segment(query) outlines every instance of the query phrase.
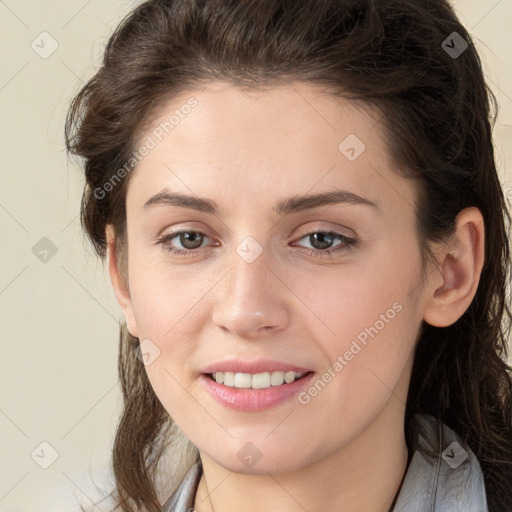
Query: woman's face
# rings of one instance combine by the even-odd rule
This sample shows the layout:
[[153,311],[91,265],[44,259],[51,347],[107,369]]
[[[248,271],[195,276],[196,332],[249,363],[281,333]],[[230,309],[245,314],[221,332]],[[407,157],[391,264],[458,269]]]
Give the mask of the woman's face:
[[[158,398],[188,438],[205,454],[232,471],[252,473],[292,470],[313,462],[359,438],[373,424],[402,426],[413,353],[426,299],[420,286],[421,262],[414,217],[415,194],[412,183],[398,176],[393,170],[376,113],[328,95],[315,86],[301,83],[248,93],[222,82],[213,82],[205,89],[184,94],[159,112],[159,118],[142,137],[143,157],[132,177],[127,194],[128,275],[130,295],[122,303],[131,334],[140,338],[146,371]],[[229,363],[258,363],[262,365],[237,369],[240,374],[266,374],[255,378],[245,375],[225,376],[228,385],[214,383],[205,373],[230,369]],[[277,384],[286,365],[309,372],[293,384]],[[232,384],[262,386],[257,389],[235,389]],[[329,202],[314,197],[333,193]],[[179,203],[170,193],[189,197]]]

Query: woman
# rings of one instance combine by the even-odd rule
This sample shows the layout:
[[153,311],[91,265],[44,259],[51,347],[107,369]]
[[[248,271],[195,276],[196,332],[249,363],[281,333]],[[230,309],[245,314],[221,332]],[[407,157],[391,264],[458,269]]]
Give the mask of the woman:
[[120,24],[107,45],[103,66],[72,102],[65,131],[69,151],[84,158],[86,181],[82,205],[82,223],[100,258],[108,258],[112,284],[126,321],[121,325],[119,368],[125,407],[112,451],[118,510],[213,511],[500,511],[512,510],[512,368],[506,364],[510,311],[505,298],[509,264],[508,213],[494,163],[491,126],[494,97],[487,88],[474,44],[446,1],[394,0],[265,0],[232,2],[225,0],[155,0],[142,3]]

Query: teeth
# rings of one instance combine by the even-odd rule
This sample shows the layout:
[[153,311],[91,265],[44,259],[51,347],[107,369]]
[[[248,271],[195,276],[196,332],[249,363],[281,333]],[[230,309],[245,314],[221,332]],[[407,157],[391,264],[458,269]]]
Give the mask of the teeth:
[[213,379],[218,383],[223,384],[228,387],[260,389],[281,385],[284,383],[290,383],[298,379],[304,375],[304,372],[298,372],[290,371],[286,372],[280,371],[274,371],[255,374],[227,372],[216,372],[212,373]]

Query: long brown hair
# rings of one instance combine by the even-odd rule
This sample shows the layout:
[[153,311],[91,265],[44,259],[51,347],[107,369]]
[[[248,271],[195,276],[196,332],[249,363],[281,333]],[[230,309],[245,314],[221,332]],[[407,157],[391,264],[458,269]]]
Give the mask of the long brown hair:
[[[475,298],[463,316],[450,327],[438,328],[423,323],[417,346],[405,414],[406,441],[410,450],[412,437],[411,420],[416,413],[430,414],[456,431],[478,457],[483,473],[490,512],[512,511],[512,368],[506,364],[511,313],[507,301],[507,280],[510,273],[510,215],[496,171],[491,132],[496,119],[497,102],[485,82],[481,62],[471,38],[446,0],[149,0],[132,11],[117,28],[107,44],[101,68],[73,99],[66,123],[67,151],[84,159],[86,183],[82,200],[81,218],[83,227],[100,258],[106,260],[106,224],[113,224],[116,234],[116,249],[122,269],[126,263],[126,192],[131,173],[126,171],[119,183],[107,188],[127,162],[132,162],[138,139],[160,106],[176,95],[210,80],[221,79],[240,87],[262,87],[294,80],[327,86],[332,93],[376,106],[382,114],[384,133],[398,173],[415,179],[420,191],[416,209],[418,236],[424,260],[430,257],[428,242],[446,240],[454,231],[456,215],[465,207],[478,206],[485,221],[485,261]],[[160,510],[156,487],[157,465],[173,436],[173,423],[156,396],[135,353],[139,340],[131,336],[123,323],[120,332],[119,373],[125,402],[112,453],[118,508],[125,512]]]

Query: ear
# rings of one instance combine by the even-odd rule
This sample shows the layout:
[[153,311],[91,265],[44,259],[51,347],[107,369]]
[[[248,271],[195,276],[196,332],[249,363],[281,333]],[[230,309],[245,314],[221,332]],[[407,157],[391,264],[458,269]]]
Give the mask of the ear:
[[445,327],[453,324],[461,317],[470,305],[477,291],[485,255],[485,233],[483,216],[477,207],[468,207],[458,214],[456,220],[456,231],[451,241],[441,246],[441,255],[440,268],[433,271],[429,280],[429,293],[424,312],[424,319],[428,324],[438,327]]
[[108,247],[108,258],[109,272],[115,295],[125,317],[128,329],[131,335],[137,338],[139,337],[138,330],[133,311],[128,283],[125,280],[120,269],[120,263],[118,259],[118,255],[116,249],[116,243],[114,227],[110,224],[106,228],[106,235]]

